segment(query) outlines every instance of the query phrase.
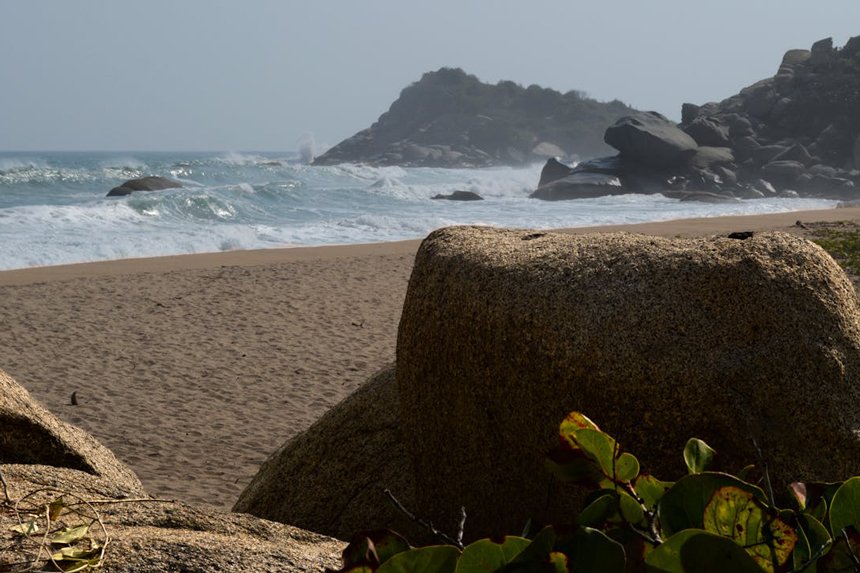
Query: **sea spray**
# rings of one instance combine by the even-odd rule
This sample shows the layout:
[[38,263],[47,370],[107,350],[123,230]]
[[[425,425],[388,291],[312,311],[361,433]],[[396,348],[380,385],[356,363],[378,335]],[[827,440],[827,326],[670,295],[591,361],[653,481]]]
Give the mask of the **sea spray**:
[[[16,153],[0,152],[0,269],[137,257],[304,245],[360,243],[420,238],[439,227],[458,224],[478,224],[526,228],[557,228],[750,213],[761,213],[833,207],[836,202],[811,199],[765,199],[718,205],[677,201],[658,195],[628,195],[552,203],[527,198],[539,179],[541,166],[476,170],[386,167],[348,164],[322,167],[307,165],[301,153],[225,152],[203,153]],[[183,182],[183,188],[156,192],[140,192],[118,198],[106,198],[107,191],[126,180],[147,175],[170,177]],[[461,190],[480,194],[486,200],[470,203],[430,199]]]

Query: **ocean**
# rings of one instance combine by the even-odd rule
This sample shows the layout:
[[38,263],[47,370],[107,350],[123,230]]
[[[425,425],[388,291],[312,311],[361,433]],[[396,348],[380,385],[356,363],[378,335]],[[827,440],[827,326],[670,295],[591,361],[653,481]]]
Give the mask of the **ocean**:
[[[541,164],[525,168],[454,169],[379,167],[349,164],[319,167],[302,164],[298,153],[172,152],[0,152],[0,270],[72,263],[153,256],[313,245],[365,243],[420,238],[439,227],[458,224],[475,224],[538,229],[632,223],[694,217],[780,212],[835,207],[836,201],[813,199],[758,199],[729,204],[683,202],[658,195],[629,195],[548,203],[527,198],[539,180]],[[164,191],[135,193],[124,197],[105,197],[108,191],[126,180],[153,174],[182,181],[184,188]],[[432,196],[457,190],[475,191],[486,200],[465,202],[431,200]]]

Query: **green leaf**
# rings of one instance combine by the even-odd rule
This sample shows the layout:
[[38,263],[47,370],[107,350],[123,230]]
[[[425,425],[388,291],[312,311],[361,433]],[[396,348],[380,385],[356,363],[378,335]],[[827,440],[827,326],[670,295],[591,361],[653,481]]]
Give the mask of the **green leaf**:
[[401,535],[389,530],[372,531],[370,537],[373,542],[376,553],[380,564],[385,562],[396,554],[410,549],[409,543]]
[[508,536],[503,539],[501,544],[489,539],[483,539],[475,542],[465,547],[456,564],[455,573],[493,573],[508,564],[530,544],[529,540],[520,537]]
[[620,455],[616,461],[615,466],[615,479],[620,482],[631,482],[638,476],[640,469],[640,465],[636,457],[629,453],[624,452]]
[[576,525],[601,528],[609,518],[613,516],[618,510],[618,500],[614,492],[609,492],[599,497],[590,503],[576,518]]
[[637,477],[634,483],[634,490],[649,510],[654,509],[659,501],[663,496],[674,484],[674,482],[664,482],[648,474],[642,474]]
[[714,492],[712,498],[705,508],[703,521],[705,530],[732,540],[746,551],[764,571],[771,573],[775,570],[774,563],[780,568],[787,562],[798,540],[795,530],[781,519],[769,516],[763,510],[763,505],[749,492],[734,486],[722,486]]
[[603,474],[611,480],[618,482],[627,482],[632,480],[638,475],[640,467],[637,459],[631,454],[622,452],[613,438],[599,430],[587,428],[574,431],[571,438],[587,456],[598,464]]
[[685,529],[704,529],[704,510],[718,488],[726,486],[733,486],[750,493],[757,499],[762,501],[766,499],[764,492],[759,488],[753,485],[742,481],[730,475],[716,472],[702,472],[704,473],[684,476],[679,480],[666,492],[657,505],[657,511],[663,538],[668,538]]
[[77,573],[85,570],[89,568],[95,569],[101,566],[101,561],[100,556],[92,559],[84,561],[79,562],[72,566],[62,569],[66,573]]
[[687,529],[669,538],[645,556],[646,572],[651,573],[761,573],[761,570],[755,562],[742,548],[731,541],[700,529]]
[[645,515],[644,510],[639,502],[637,501],[625,491],[619,491],[619,510],[622,517],[626,522],[634,525],[639,524],[644,521]]
[[833,497],[829,506],[830,522],[830,529],[834,538],[838,537],[841,531],[846,527],[853,526],[855,530],[860,531],[860,477],[852,477],[846,481],[838,488]]
[[762,570],[753,558],[740,546],[728,539],[714,535],[705,533],[691,536],[680,548],[681,561],[684,571],[700,573],[761,573]]
[[816,563],[817,573],[856,573],[854,557],[860,555],[860,534],[853,531],[848,534],[848,543],[843,535],[840,535],[835,539],[831,549]]
[[823,547],[831,543],[832,539],[826,527],[820,521],[810,514],[802,513],[798,513],[797,517],[799,529],[805,536],[809,545],[810,556],[816,553]]
[[712,462],[716,452],[703,441],[696,438],[690,438],[686,444],[683,454],[684,460],[690,474],[698,474],[706,471]]
[[581,484],[591,486],[599,485],[605,476],[597,463],[588,457],[580,449],[572,450],[566,447],[560,447],[552,450],[546,458],[546,468],[561,481]]
[[448,545],[441,545],[417,548],[396,554],[378,568],[375,573],[454,573],[461,552],[455,547]]
[[566,443],[571,448],[578,449],[578,445],[573,438],[573,433],[581,429],[588,429],[599,430],[596,424],[584,415],[579,412],[574,411],[569,413],[561,423],[559,427],[559,435],[562,441]]
[[580,527],[572,536],[559,538],[556,544],[556,549],[565,554],[574,571],[598,571],[602,573],[624,573],[626,564],[626,558],[623,546],[599,530],[587,527]]
[[551,555],[559,536],[556,526],[547,526],[540,530],[527,546],[502,569],[506,572],[530,572],[536,570],[540,570],[545,564],[553,563]]
[[53,544],[71,544],[85,537],[89,531],[89,525],[82,525],[71,528],[64,528],[57,533],[50,537],[50,542]]
[[98,548],[95,549],[91,548],[83,549],[76,547],[65,547],[60,550],[52,553],[51,558],[56,561],[76,561],[89,560],[97,556],[99,552]]
[[653,550],[645,555],[645,562],[647,571],[657,573],[684,573],[681,561],[681,548],[691,536],[708,533],[700,529],[685,529],[667,539]]
[[30,536],[38,532],[39,528],[37,523],[35,519],[32,519],[10,527],[10,531],[26,536]]

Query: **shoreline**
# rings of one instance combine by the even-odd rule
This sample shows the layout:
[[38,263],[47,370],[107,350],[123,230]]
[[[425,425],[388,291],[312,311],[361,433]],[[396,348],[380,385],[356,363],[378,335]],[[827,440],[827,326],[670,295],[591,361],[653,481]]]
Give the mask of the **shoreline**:
[[[326,245],[277,247],[270,248],[130,258],[0,270],[0,287],[78,278],[210,268],[221,266],[255,266],[290,261],[300,261],[380,254],[414,254],[423,238],[405,240]],[[721,233],[736,226],[749,225],[750,229],[765,228],[772,230],[778,227],[790,228],[797,220],[830,222],[860,217],[860,206],[746,215],[725,215],[710,217],[671,219],[650,222],[551,229],[542,231],[578,234],[597,232],[631,232],[644,234],[690,236]]]
[[[394,359],[400,316],[419,240],[385,243],[240,251],[86,263],[0,272],[0,367],[57,416],[90,432],[136,472],[151,495],[230,508],[264,460]],[[860,221],[860,207],[770,214],[703,218],[561,230],[570,233],[623,231],[672,237],[722,234],[735,231],[781,230],[803,235],[812,232],[794,222]],[[71,392],[77,395],[77,405],[71,405]]]

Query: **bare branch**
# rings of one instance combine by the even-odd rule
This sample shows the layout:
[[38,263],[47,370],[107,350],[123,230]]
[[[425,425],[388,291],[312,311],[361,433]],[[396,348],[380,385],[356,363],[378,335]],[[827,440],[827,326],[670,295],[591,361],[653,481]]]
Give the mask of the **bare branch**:
[[464,547],[462,540],[466,517],[465,507],[461,507],[460,512],[460,523],[457,538],[454,538],[436,529],[431,521],[424,518],[420,518],[408,510],[394,495],[389,489],[385,489],[384,492],[401,512],[414,522],[432,533],[432,534],[446,543],[457,547],[462,550]]

